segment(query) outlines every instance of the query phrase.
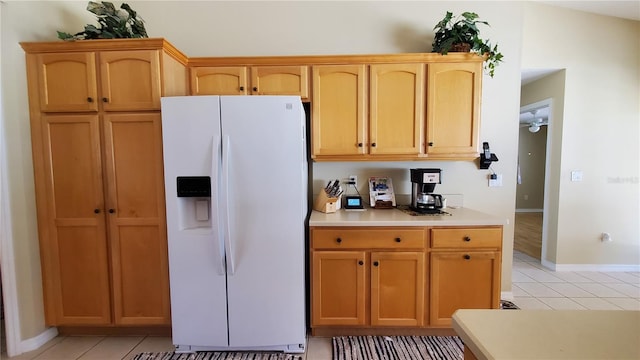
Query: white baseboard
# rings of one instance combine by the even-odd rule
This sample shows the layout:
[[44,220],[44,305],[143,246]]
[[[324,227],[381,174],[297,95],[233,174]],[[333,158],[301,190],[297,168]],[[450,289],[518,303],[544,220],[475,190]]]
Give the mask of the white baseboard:
[[544,267],[554,271],[562,272],[567,271],[577,271],[612,272],[640,272],[640,265],[634,264],[556,264],[546,260],[542,258],[541,263]]
[[640,272],[640,265],[609,264],[554,264],[554,271],[562,272],[563,271],[584,271],[607,272]]
[[514,300],[514,296],[512,291],[502,291],[501,294],[501,300],[507,300],[511,301]]
[[43,332],[36,336],[22,341],[20,344],[20,352],[22,353],[31,351],[35,350],[39,348],[54,338],[58,335],[58,331],[56,327],[52,327],[47,329]]
[[543,209],[515,209],[515,212],[518,213],[529,213],[538,212],[542,213],[543,211]]

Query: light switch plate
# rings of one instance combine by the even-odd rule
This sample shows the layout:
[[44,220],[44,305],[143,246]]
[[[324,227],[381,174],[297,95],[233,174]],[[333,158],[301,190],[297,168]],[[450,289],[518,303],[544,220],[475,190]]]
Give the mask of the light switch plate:
[[572,171],[571,174],[571,181],[574,182],[581,182],[583,179],[583,172],[581,171]]

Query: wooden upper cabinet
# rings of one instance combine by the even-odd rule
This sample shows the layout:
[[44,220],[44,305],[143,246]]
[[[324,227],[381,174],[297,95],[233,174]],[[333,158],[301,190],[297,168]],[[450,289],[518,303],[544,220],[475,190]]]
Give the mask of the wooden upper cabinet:
[[309,96],[309,85],[308,66],[295,66],[255,66],[249,67],[245,66],[227,67],[191,67],[191,94],[196,95],[297,95],[306,101]]
[[367,146],[366,129],[367,116],[366,111],[366,65],[323,65],[313,67],[312,116],[312,127],[311,131],[312,145],[312,157],[327,155],[358,155],[365,154]]
[[425,64],[382,64],[370,66],[370,91],[369,150],[370,154],[417,155],[422,152],[423,144],[425,69]]
[[240,66],[238,67],[191,67],[190,72],[191,95],[248,95],[247,71],[247,67]]
[[79,53],[48,53],[35,55],[37,86],[40,102],[40,111],[53,112],[98,111],[96,64],[96,57],[94,52],[81,52]]
[[101,100],[104,111],[149,110],[160,110],[161,87],[160,50],[140,50],[138,51],[104,51],[99,53],[101,80]]
[[480,110],[482,68],[482,62],[468,63],[434,63],[428,65],[427,125],[426,134],[427,141],[426,152],[428,157],[457,158],[476,158],[478,154],[478,138]]
[[309,99],[309,85],[308,66],[255,66],[251,68],[251,95],[298,95],[304,100]]

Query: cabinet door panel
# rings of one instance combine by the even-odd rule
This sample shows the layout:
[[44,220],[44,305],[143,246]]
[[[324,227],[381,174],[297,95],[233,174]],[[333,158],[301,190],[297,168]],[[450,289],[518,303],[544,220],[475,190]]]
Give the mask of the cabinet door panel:
[[452,314],[458,309],[490,309],[499,307],[500,287],[500,253],[492,251],[472,251],[468,252],[431,252],[431,258],[430,321],[431,325],[437,325],[450,326]]
[[97,111],[98,107],[96,76],[95,53],[54,53],[50,54],[37,54],[38,78],[38,87],[40,103],[40,110],[46,112],[62,112]]
[[423,252],[372,252],[371,257],[371,326],[422,326],[424,317],[424,293],[425,289],[424,280],[425,273]]
[[104,115],[104,121],[106,174],[108,195],[107,200],[113,279],[114,312],[116,324],[160,324],[169,322],[169,297],[166,228],[164,208],[164,195],[160,114],[154,113],[140,114],[134,113]]
[[191,68],[191,95],[248,95],[247,72],[247,67],[240,67],[197,67]]
[[425,81],[424,64],[386,64],[370,66],[370,153],[375,154],[404,154],[417,155],[421,153],[423,132],[424,112],[424,87]]
[[100,53],[101,83],[101,101],[103,109],[107,111],[148,110],[159,110],[161,93],[160,66],[160,51],[153,51],[143,50],[141,51],[109,51]]
[[428,91],[427,114],[427,145],[426,152],[430,155],[477,155],[478,147],[478,132],[480,109],[482,63],[435,63],[428,65]]
[[309,87],[308,66],[261,66],[261,67],[251,67],[251,90],[253,95],[298,95],[303,99],[308,99],[309,95]]
[[364,65],[338,65],[334,66],[313,66],[312,133],[312,147],[314,156],[325,155],[351,155],[364,154],[367,147],[365,135],[365,122],[367,118],[366,109],[366,69]]
[[53,263],[43,268],[50,269],[53,273],[45,275],[54,283],[52,296],[47,296],[48,301],[55,301],[56,307],[55,323],[49,325],[106,324],[110,322],[110,299],[105,226],[99,128],[97,115],[44,115],[43,120],[43,132],[47,203],[47,211],[49,215],[49,243],[43,245],[45,251],[52,255],[48,257]]
[[313,277],[312,282],[312,326],[323,325],[364,325],[366,320],[365,315],[365,289],[366,259],[365,252],[357,251],[313,251],[312,256]]

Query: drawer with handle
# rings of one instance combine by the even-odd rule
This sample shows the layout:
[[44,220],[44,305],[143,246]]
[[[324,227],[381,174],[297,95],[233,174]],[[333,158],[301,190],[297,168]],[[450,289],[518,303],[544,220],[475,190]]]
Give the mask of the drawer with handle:
[[431,241],[431,247],[435,249],[440,248],[500,248],[502,243],[502,228],[498,227],[488,227],[486,228],[436,228],[430,229]]
[[400,249],[415,248],[423,249],[425,246],[425,230],[421,228],[348,228],[338,227],[340,228],[311,228],[311,247],[315,249],[371,249],[375,248],[388,249],[392,249],[396,248]]

